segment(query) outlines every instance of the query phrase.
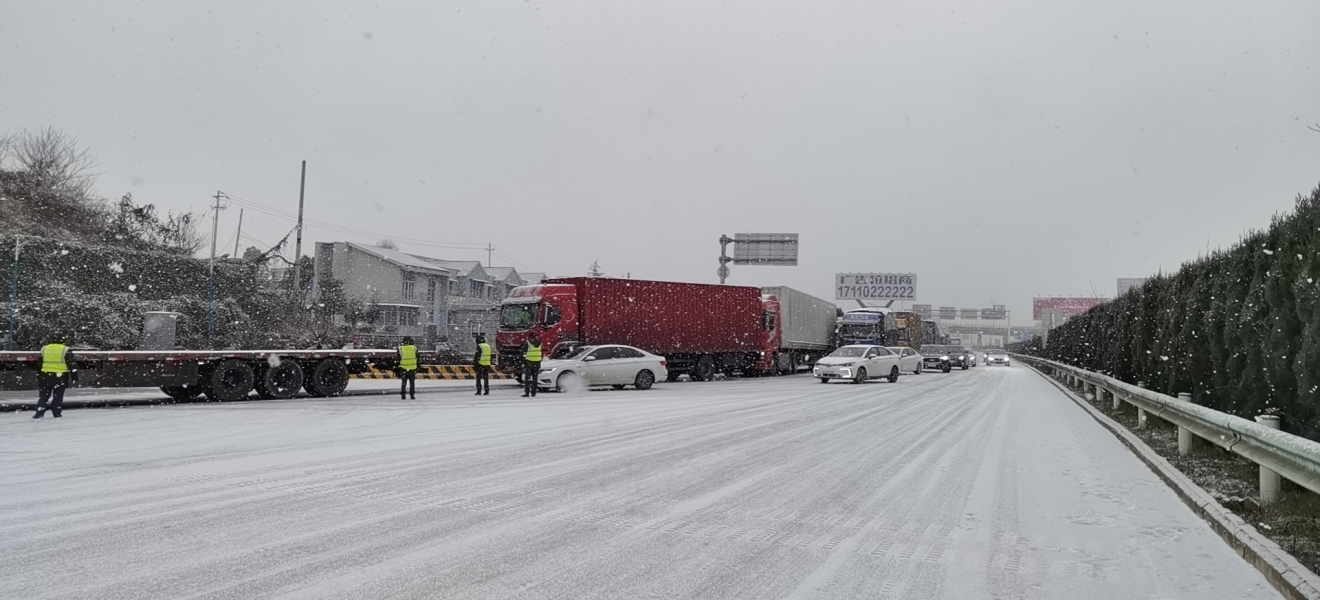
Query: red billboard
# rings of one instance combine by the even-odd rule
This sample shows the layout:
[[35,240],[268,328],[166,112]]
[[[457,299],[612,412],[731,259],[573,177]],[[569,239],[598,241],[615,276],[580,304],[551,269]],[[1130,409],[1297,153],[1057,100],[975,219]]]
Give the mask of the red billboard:
[[1070,317],[1083,314],[1092,308],[1108,300],[1107,298],[1080,297],[1038,297],[1033,299],[1033,319],[1037,320],[1041,319],[1041,311],[1045,309],[1054,309],[1059,311],[1066,317]]

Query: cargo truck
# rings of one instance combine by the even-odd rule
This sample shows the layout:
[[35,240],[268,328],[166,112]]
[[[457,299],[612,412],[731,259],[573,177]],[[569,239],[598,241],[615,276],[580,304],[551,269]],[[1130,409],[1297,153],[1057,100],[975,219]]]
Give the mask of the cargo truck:
[[810,366],[818,359],[832,352],[836,347],[836,327],[838,309],[834,304],[785,286],[762,287],[763,300],[767,305],[767,312],[779,314],[779,325],[771,329],[768,347],[776,349],[772,353],[774,370],[781,374],[794,373],[801,366]]
[[623,343],[666,357],[670,382],[685,373],[695,381],[709,380],[718,372],[772,372],[779,341],[775,336],[780,321],[777,304],[764,301],[761,288],[750,287],[593,277],[553,278],[542,284],[515,288],[503,302],[496,340],[500,370],[520,377],[523,360],[521,346],[534,330],[543,339],[543,353],[551,357],[561,356],[579,346]]
[[893,311],[887,308],[867,307],[846,311],[838,320],[838,345],[862,344],[890,345],[893,330],[897,327]]

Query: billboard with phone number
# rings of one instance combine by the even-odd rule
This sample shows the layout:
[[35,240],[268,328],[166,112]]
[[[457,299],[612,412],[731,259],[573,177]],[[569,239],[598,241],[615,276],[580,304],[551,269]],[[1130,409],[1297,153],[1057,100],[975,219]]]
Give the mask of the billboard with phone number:
[[877,301],[894,300],[915,300],[916,275],[911,273],[840,273],[835,276],[836,300],[873,300]]

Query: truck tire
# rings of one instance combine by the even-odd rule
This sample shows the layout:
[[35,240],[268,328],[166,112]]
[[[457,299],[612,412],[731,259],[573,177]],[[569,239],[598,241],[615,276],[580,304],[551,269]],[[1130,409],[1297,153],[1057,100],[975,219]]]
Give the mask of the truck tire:
[[285,399],[293,397],[304,386],[305,374],[296,360],[283,360],[276,366],[267,366],[260,369],[256,381],[255,388],[261,398],[266,399]]
[[861,366],[857,372],[853,383],[858,384],[865,383],[868,379],[868,375],[865,368]]
[[654,374],[649,370],[641,370],[636,376],[634,383],[635,387],[639,390],[646,390],[651,388],[655,380]]
[[891,383],[896,383],[899,378],[899,369],[897,366],[893,366],[887,380]]
[[205,391],[200,385],[194,384],[195,385],[173,386],[165,386],[160,388],[163,393],[177,401],[190,401],[202,395]]
[[700,358],[689,374],[690,378],[694,381],[708,381],[714,378],[716,371],[714,359],[708,355]]
[[673,370],[667,372],[666,378],[666,382],[677,382],[681,374]]
[[341,395],[348,385],[348,370],[342,360],[335,358],[326,358],[319,361],[311,370],[310,377],[307,377],[304,386],[309,395],[316,397],[329,397]]
[[253,390],[255,382],[255,374],[251,365],[245,361],[238,359],[228,359],[222,361],[215,366],[206,377],[206,393],[208,400],[221,402],[241,400],[247,396]]

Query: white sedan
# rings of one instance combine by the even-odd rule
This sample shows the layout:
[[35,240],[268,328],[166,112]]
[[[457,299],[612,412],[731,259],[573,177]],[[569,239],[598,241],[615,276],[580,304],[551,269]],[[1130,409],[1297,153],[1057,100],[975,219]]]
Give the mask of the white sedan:
[[874,345],[851,345],[841,347],[828,356],[817,361],[812,374],[819,379],[821,383],[827,383],[832,379],[850,380],[855,383],[862,383],[873,378],[887,377],[890,382],[897,382],[901,369],[901,357],[887,348]]
[[900,372],[907,373],[920,374],[922,371],[923,357],[919,352],[911,348],[905,347],[887,347],[892,352],[899,355],[900,359]]
[[640,390],[649,389],[657,379],[665,379],[668,375],[666,359],[633,347],[620,345],[583,346],[564,358],[545,361],[540,368],[537,381],[538,387],[545,389],[555,389],[562,392],[597,386],[612,386],[616,389],[621,389],[627,385],[633,385]]

